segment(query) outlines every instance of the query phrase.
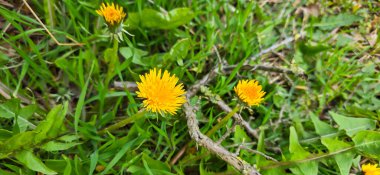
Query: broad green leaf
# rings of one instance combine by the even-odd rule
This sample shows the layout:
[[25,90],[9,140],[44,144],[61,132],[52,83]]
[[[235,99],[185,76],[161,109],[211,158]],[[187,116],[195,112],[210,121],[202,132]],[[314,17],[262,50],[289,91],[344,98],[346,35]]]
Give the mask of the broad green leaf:
[[132,12],[128,13],[128,18],[125,23],[127,27],[132,29],[140,27],[155,29],[165,29],[167,30],[176,28],[189,22],[194,18],[194,13],[188,8],[177,8],[172,10],[167,13],[158,11],[151,9],[143,9],[140,13],[136,13]]
[[63,130],[63,121],[64,121],[68,106],[68,103],[65,103],[65,106],[59,105],[53,108],[42,122],[37,126],[35,130],[19,133],[4,141],[5,142],[0,142],[0,159],[7,157],[10,154],[15,151],[18,151],[22,149],[30,149],[41,144],[41,142],[57,137]]
[[14,173],[0,169],[0,174],[3,175],[16,175],[18,174]]
[[2,104],[0,104],[0,118],[5,118],[9,119],[13,118],[17,116],[20,108],[20,101],[17,99],[11,99]]
[[[265,140],[264,142],[265,136],[265,130],[264,128],[260,128],[260,133],[258,142],[257,151],[264,153],[265,153]],[[266,160],[265,159],[265,158],[259,154],[257,154],[256,157],[256,163],[257,167],[260,167],[261,166],[261,162]]]
[[128,59],[132,57],[133,56],[133,52],[132,52],[131,48],[127,47],[123,47],[119,48],[119,51],[122,56],[126,59]]
[[25,149],[27,149],[34,145],[34,140],[36,133],[32,131],[26,131],[28,132],[21,133],[14,135],[3,143],[0,143],[0,159],[7,157],[10,154],[14,151],[22,148]]
[[65,135],[60,137],[56,140],[59,140],[65,142],[73,142],[75,140],[79,140],[81,137],[78,135]]
[[175,45],[171,48],[169,53],[164,54],[164,57],[163,55],[164,60],[175,60],[184,59],[187,55],[190,48],[191,42],[191,40],[187,38],[185,39],[184,39],[177,41]]
[[50,111],[46,117],[46,120],[42,121],[36,128],[35,131],[37,134],[35,138],[35,142],[38,143],[45,139],[49,138],[53,138],[55,137],[64,130],[63,124],[67,111],[68,107],[68,103],[66,102],[64,106],[60,105],[59,105],[55,107]]
[[113,48],[108,48],[104,51],[103,55],[104,57],[104,61],[107,63],[109,63],[113,61],[114,60],[115,60],[114,54],[115,52]]
[[300,50],[304,56],[312,56],[324,51],[325,51],[331,48],[331,46],[323,44],[311,44],[305,41],[301,41],[297,43],[297,45]]
[[329,111],[330,114],[334,120],[339,126],[339,129],[344,130],[346,131],[347,135],[351,137],[358,132],[361,131],[368,129],[374,129],[376,126],[376,121],[371,119],[365,118],[358,118],[348,117]]
[[6,140],[12,137],[13,133],[10,131],[4,129],[0,129],[0,141],[5,140]]
[[299,160],[304,158],[311,154],[310,153],[304,150],[302,146],[300,144],[298,140],[297,132],[296,131],[294,127],[292,126],[290,129],[290,137],[289,150],[292,155],[291,160]]
[[314,127],[316,131],[316,133],[322,137],[326,137],[330,136],[338,131],[330,125],[318,119],[318,118],[314,113],[310,113],[310,118],[311,118],[314,125]]
[[[352,151],[343,151],[345,152],[337,153],[334,157],[334,158],[339,168],[340,172],[341,175],[348,175],[350,171],[355,155]],[[338,152],[343,150],[348,149],[352,147],[351,145],[347,143],[342,141],[329,138],[322,138],[322,144],[326,146],[328,149],[330,154],[331,153]]]
[[237,144],[248,142],[252,141],[251,140],[251,139],[246,133],[244,129],[238,125],[235,127],[234,138],[234,142]]
[[34,105],[32,105],[22,108],[20,106],[20,100],[18,99],[11,99],[2,104],[0,104],[0,118],[12,119],[13,118],[17,117],[17,123],[18,127],[20,130],[20,132],[22,132],[26,130],[28,126],[33,129],[36,127],[33,123],[30,122],[26,119],[31,116],[30,115],[26,115],[27,112],[26,111]]
[[[292,125],[292,127],[290,127],[290,141],[289,150],[291,154],[291,160],[295,161],[300,160],[307,159],[305,158],[309,157],[310,153],[303,149],[298,140],[298,137],[295,129]],[[315,161],[309,161],[311,162],[297,163],[295,168],[291,168],[291,170],[294,174],[317,175],[318,173],[318,163]]]
[[78,142],[72,142],[66,143],[54,141],[51,141],[47,143],[42,145],[42,146],[40,147],[46,151],[57,151],[66,150],[77,145],[82,144]]
[[144,154],[143,153],[142,159],[145,169],[147,172],[151,172],[153,174],[168,174],[172,175],[172,173],[170,173],[170,170],[169,165],[166,164],[158,160],[155,160],[149,157],[148,155]]
[[353,138],[354,143],[357,150],[363,153],[367,156],[372,157],[378,159],[380,159],[380,132],[376,131],[361,131],[357,133]]
[[323,30],[331,30],[335,28],[344,26],[348,26],[354,23],[355,22],[362,20],[363,18],[359,16],[347,13],[341,13],[335,16],[328,16],[324,17],[320,23],[314,24],[314,27],[318,27],[322,29]]
[[144,56],[148,55],[148,52],[135,48],[125,47],[121,47],[119,50],[122,56],[126,59],[130,59],[132,56],[132,62],[139,65],[144,66],[146,66],[146,64],[144,60],[143,61]]
[[65,167],[63,175],[71,175],[72,173],[72,169],[71,162],[69,158],[63,155],[63,157],[66,162],[66,167]]
[[[37,108],[37,105],[28,105],[30,106],[26,106],[20,109],[19,114],[18,123],[20,130],[20,132],[24,132],[30,124],[31,123],[27,120],[36,112]],[[21,119],[22,118],[24,119]]]
[[94,172],[96,168],[96,166],[98,162],[99,155],[98,150],[95,150],[90,156],[90,166],[89,175],[95,174],[94,173]]
[[30,169],[34,171],[39,172],[46,174],[57,174],[57,173],[49,168],[37,157],[33,154],[31,150],[25,150],[17,152],[15,156],[17,160]]

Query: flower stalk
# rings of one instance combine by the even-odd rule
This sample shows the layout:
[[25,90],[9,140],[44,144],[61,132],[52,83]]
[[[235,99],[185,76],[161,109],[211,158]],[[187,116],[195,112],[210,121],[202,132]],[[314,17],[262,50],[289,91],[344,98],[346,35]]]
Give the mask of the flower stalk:
[[98,132],[99,135],[102,135],[108,132],[110,132],[118,129],[124,127],[124,126],[140,119],[144,117],[147,111],[146,110],[142,110],[137,113],[129,117],[114,124],[105,128]]

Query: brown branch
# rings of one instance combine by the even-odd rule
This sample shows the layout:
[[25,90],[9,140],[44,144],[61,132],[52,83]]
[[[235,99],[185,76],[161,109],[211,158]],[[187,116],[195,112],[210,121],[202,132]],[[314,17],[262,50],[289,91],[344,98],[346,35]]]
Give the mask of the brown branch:
[[[199,145],[204,147],[211,152],[218,155],[220,158],[236,168],[238,170],[244,174],[251,175],[258,175],[260,174],[255,168],[245,161],[234,154],[228,151],[214,142],[208,137],[206,135],[202,134],[198,126],[198,121],[197,121],[195,112],[194,107],[189,104],[189,102],[188,102],[184,104],[187,123],[189,129],[189,133],[192,139],[198,143]],[[191,99],[187,99],[188,101]]]
[[[235,113],[233,116],[233,117],[238,124],[244,127],[247,132],[252,136],[258,139],[259,138],[258,135],[257,131],[252,128],[248,122],[244,120],[240,114]],[[232,110],[223,100],[219,99],[218,101],[217,99],[217,105],[223,110],[227,112],[231,112]]]
[[[189,133],[192,139],[199,145],[204,147],[211,152],[219,156],[220,158],[228,163],[244,174],[251,175],[260,175],[260,173],[251,165],[236,155],[230,152],[223,147],[216,143],[200,131],[196,117],[195,111],[195,107],[189,104],[190,98],[198,92],[202,86],[209,84],[216,76],[220,69],[221,63],[219,63],[207,74],[189,88],[188,89],[186,95],[187,99],[187,103],[184,104],[185,111]],[[292,37],[286,39],[283,41],[274,45],[267,49],[263,50],[250,58],[245,62],[245,66],[249,66],[249,62],[256,59],[264,54],[268,53],[276,49],[281,46],[290,43],[295,39]],[[258,138],[257,131],[251,128],[248,122],[243,119],[239,114],[233,114],[236,123],[243,126],[247,132],[256,138]],[[227,112],[231,112],[232,110],[224,101],[218,100],[217,105]],[[174,164],[181,156],[186,151],[187,144],[175,157],[170,164]],[[127,86],[122,83],[114,83],[115,87],[124,88]],[[271,69],[267,68],[266,70],[279,70],[285,73],[290,73],[290,71],[282,69]],[[222,68],[222,70],[227,70],[232,68]],[[263,69],[267,67],[261,67]]]
[[125,81],[124,82],[118,81],[114,81],[114,88],[119,89],[125,90],[126,89],[130,91],[137,91],[137,84],[135,82]]
[[242,149],[243,149],[255,154],[258,154],[266,158],[267,159],[271,160],[275,162],[279,162],[278,160],[274,159],[274,158],[267,155],[259,151],[251,149],[245,146],[242,145],[238,146]]
[[[306,75],[303,71],[297,72],[290,69],[278,67],[276,67],[268,65],[249,65],[245,64],[239,69],[242,70],[259,70],[273,72],[289,74],[295,75],[303,77],[306,77]],[[237,67],[236,65],[229,65],[231,66],[226,66],[225,65],[224,70],[228,72],[231,71]]]
[[219,137],[219,140],[215,143],[219,145],[233,132],[234,132],[237,124],[235,121],[232,126],[231,125],[231,129],[230,127],[220,139]]
[[186,93],[187,98],[189,98],[193,96],[199,91],[202,86],[206,85],[213,80],[216,76],[219,69],[219,64],[217,64],[213,69],[200,80],[196,82],[195,83],[195,84],[188,89],[187,94]]
[[247,65],[249,65],[249,62],[252,61],[256,60],[259,57],[263,55],[273,51],[282,46],[290,43],[294,41],[294,37],[289,37],[282,41],[273,45],[270,47],[261,51],[257,54],[252,56],[248,59],[246,60],[244,64]]

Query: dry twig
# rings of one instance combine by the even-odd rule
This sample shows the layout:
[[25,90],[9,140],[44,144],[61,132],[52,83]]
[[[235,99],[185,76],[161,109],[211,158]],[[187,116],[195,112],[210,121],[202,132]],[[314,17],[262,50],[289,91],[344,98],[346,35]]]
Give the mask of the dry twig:
[[[245,129],[249,134],[257,139],[259,138],[258,135],[257,130],[254,130],[247,121],[244,120],[240,114],[235,113],[233,116],[233,117],[237,123],[245,128]],[[223,110],[229,113],[230,112],[233,110],[222,100],[218,100],[217,103],[218,106]]]
[[[189,129],[189,133],[192,139],[198,143],[199,145],[204,147],[211,152],[218,155],[220,158],[236,168],[238,170],[244,174],[251,175],[259,175],[260,173],[251,165],[227,150],[221,146],[212,141],[210,138],[201,133],[198,126],[198,122],[196,118],[196,115],[194,111],[194,107],[189,104],[189,102],[188,102],[184,104],[187,121],[187,124]],[[191,99],[187,99],[188,101]]]

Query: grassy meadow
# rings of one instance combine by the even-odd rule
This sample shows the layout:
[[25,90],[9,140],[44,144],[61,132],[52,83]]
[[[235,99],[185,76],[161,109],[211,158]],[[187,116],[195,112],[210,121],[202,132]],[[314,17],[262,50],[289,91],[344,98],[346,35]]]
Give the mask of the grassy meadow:
[[348,0],[294,0],[290,1],[270,0],[177,0],[173,1],[159,0],[28,0],[0,1],[0,175],[24,175],[61,174],[66,175],[147,174],[151,175],[190,174],[310,175],[380,175],[380,43],[380,3],[376,1]]

